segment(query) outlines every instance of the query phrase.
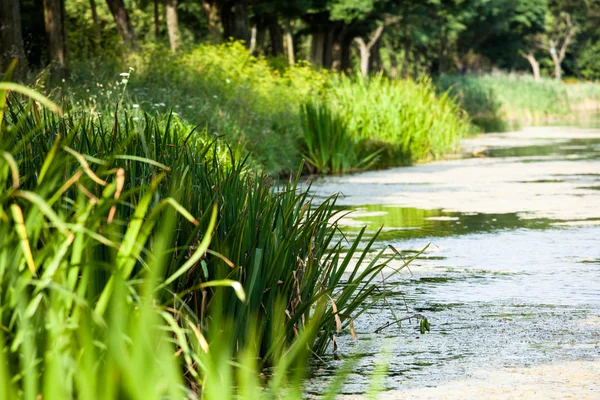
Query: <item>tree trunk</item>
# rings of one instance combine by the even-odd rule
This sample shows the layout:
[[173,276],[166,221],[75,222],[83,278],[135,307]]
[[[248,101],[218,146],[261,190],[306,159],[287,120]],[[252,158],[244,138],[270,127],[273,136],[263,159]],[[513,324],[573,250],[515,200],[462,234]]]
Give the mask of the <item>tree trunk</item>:
[[311,42],[311,47],[309,61],[316,66],[323,67],[323,58],[324,50],[326,39],[326,33],[321,31],[317,31],[312,33]]
[[390,53],[390,78],[395,79],[399,77],[398,61],[396,52],[392,49]]
[[564,16],[565,20],[566,28],[564,33],[564,37],[560,46],[560,49],[558,49],[558,40],[550,39],[548,41],[550,53],[552,59],[555,67],[555,72],[554,74],[556,79],[561,79],[562,75],[561,64],[564,59],[566,55],[566,51],[575,33],[575,27],[572,25],[570,13]]
[[374,45],[370,51],[370,66],[368,70],[373,71],[377,74],[381,72],[383,68],[382,64],[381,55],[381,50],[380,43],[378,40]]
[[248,12],[245,0],[240,0],[236,2],[226,2],[221,9],[221,19],[223,27],[223,35],[225,40],[229,40],[231,38],[244,41],[247,48],[250,44],[250,33]]
[[360,64],[360,70],[362,75],[366,77],[369,73],[370,60],[370,50],[366,42],[362,38],[358,37],[354,39],[357,44],[359,52]]
[[413,71],[412,76],[413,74],[413,79],[418,79],[419,73],[418,69],[419,63],[419,54],[418,50],[416,50],[412,52],[413,58]]
[[63,0],[44,0],[44,14],[46,34],[48,43],[48,54],[50,61],[55,62],[59,69],[62,70],[66,67],[65,40],[64,29],[64,4]]
[[439,62],[439,73],[442,74],[447,72],[448,70],[447,49],[448,43],[446,31],[445,29],[442,29],[441,39],[440,39]]
[[19,58],[19,70],[25,70],[27,65],[27,61],[25,57],[22,35],[21,21],[20,4],[18,0],[2,0],[0,3],[0,72],[6,71],[12,59]]
[[557,55],[556,43],[553,39],[549,41],[550,47],[550,52],[551,58],[554,64],[554,77],[559,80],[561,79],[562,75],[561,65],[561,61],[558,54]]
[[335,40],[334,41],[335,36],[333,28],[331,29],[325,34],[325,39],[323,59],[323,66],[328,69],[331,69],[334,61],[333,55],[333,51]]
[[255,26],[253,27],[253,31],[256,33],[251,36],[254,36],[254,39],[251,38],[251,44],[250,49],[251,53],[258,55],[265,55],[266,41],[266,36],[267,30],[263,18],[257,18]]
[[378,41],[382,34],[385,27],[385,25],[381,24],[369,35],[369,43],[365,42],[363,38],[359,37],[355,37],[354,40],[358,46],[360,58],[360,66],[361,72],[365,77],[369,75],[370,61],[371,51]]
[[285,31],[284,35],[287,55],[288,57],[288,61],[290,65],[295,65],[295,58],[294,45],[292,31],[292,23],[289,18],[286,18],[284,27]]
[[530,64],[532,69],[533,77],[534,75],[534,80],[538,81],[541,79],[539,63],[536,59],[534,53],[533,55],[533,51],[529,51],[528,53],[521,52],[521,56],[525,58]]
[[341,65],[340,70],[347,74],[351,74],[351,51],[352,39],[346,35],[341,41]]
[[271,20],[268,26],[271,44],[271,54],[274,56],[278,56],[284,53],[284,44],[283,31],[280,26],[278,22],[276,17],[271,19]]
[[336,40],[334,40],[332,47],[332,62],[331,69],[338,72],[341,70],[342,48],[342,44],[340,39],[339,38]]
[[180,35],[178,23],[177,6],[177,0],[167,0],[165,4],[168,33],[171,51],[175,53],[179,46],[180,40]]
[[220,28],[220,20],[219,9],[217,5],[214,1],[202,0],[202,7],[207,20],[208,28],[208,39],[210,43],[218,43],[221,37]]
[[95,32],[95,36],[96,46],[97,48],[101,43],[101,31],[98,14],[97,13],[97,9],[95,0],[89,0],[92,16],[93,23]]
[[408,77],[409,71],[408,72],[409,66],[410,45],[411,44],[407,44],[404,49],[403,59],[402,60],[401,75],[402,79],[406,79]]
[[153,0],[154,6],[154,31],[155,39],[158,39],[160,35],[159,29],[160,23],[159,4],[158,0]]
[[343,70],[344,44],[346,40],[347,32],[347,25],[343,25],[337,29],[334,35],[332,46],[332,62],[331,69],[339,72]]
[[130,21],[129,15],[122,0],[106,0],[109,8],[117,26],[117,28],[124,42],[126,47],[130,50],[137,49],[137,43],[134,31]]

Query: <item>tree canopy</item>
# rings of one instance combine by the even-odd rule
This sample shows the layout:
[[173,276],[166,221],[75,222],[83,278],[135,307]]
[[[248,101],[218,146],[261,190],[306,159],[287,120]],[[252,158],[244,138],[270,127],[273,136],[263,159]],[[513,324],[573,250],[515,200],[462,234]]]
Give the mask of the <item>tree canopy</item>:
[[199,43],[218,43],[233,39],[242,40],[253,53],[277,57],[286,56],[289,63],[306,58],[317,66],[342,71],[360,71],[364,74],[383,73],[393,76],[478,72],[496,69],[533,71],[536,76],[544,74],[560,78],[565,74],[588,79],[599,79],[600,68],[600,0],[277,0],[44,0],[42,9],[32,0],[4,0],[0,9],[0,60],[4,69],[16,55],[34,66],[52,64],[61,69],[68,68],[68,60],[72,58],[137,51],[141,45],[163,43],[174,51]]

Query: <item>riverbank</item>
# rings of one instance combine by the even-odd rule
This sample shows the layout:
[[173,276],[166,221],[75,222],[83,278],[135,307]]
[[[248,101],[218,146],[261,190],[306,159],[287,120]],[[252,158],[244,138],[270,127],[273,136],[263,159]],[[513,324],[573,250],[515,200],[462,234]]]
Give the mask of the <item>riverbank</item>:
[[[303,62],[290,66],[275,59],[253,56],[240,42],[218,45],[199,45],[174,55],[162,47],[148,47],[135,54],[119,59],[73,60],[66,80],[42,79],[37,83],[45,92],[74,110],[91,110],[100,118],[114,116],[117,103],[120,116],[142,120],[146,113],[159,117],[166,123],[172,110],[173,120],[190,128],[197,126],[195,134],[231,146],[234,152],[242,157],[248,153],[256,169],[274,175],[288,175],[295,173],[303,158],[307,160],[305,173],[343,173],[369,168],[380,168],[410,164],[418,161],[438,159],[455,151],[457,142],[471,131],[468,117],[450,97],[437,94],[430,80],[393,80],[385,78],[338,75]],[[320,110],[312,120],[303,111],[307,107]]]
[[473,123],[485,132],[502,131],[508,130],[511,124],[506,122],[523,122],[557,120],[572,120],[579,113],[597,112],[600,108],[600,84],[596,83],[575,81],[567,83],[548,78],[535,81],[532,76],[513,74],[497,73],[486,75],[470,75],[460,76],[444,75],[438,78],[437,83],[439,90],[444,91],[449,90],[457,99],[470,116]]

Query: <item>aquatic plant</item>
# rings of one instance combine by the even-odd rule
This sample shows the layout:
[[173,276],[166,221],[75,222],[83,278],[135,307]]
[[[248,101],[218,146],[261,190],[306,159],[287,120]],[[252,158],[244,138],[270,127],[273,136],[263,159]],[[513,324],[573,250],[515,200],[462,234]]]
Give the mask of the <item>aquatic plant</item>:
[[455,150],[459,140],[470,131],[470,126],[467,118],[448,91],[437,96],[430,80],[413,81],[409,80],[393,81],[380,76],[368,80],[359,76],[355,77],[340,76],[334,78],[327,96],[332,108],[348,123],[347,129],[354,140],[358,142],[365,152],[380,151],[376,165],[380,167],[389,166],[406,165],[414,162],[438,158]]
[[[0,321],[0,398],[123,398],[182,398],[200,393],[206,398],[232,398],[236,381],[243,398],[261,391],[257,373],[266,364],[274,366],[276,372],[268,386],[278,394],[290,379],[299,381],[303,368],[294,373],[293,365],[303,365],[309,356],[326,352],[333,336],[352,328],[352,321],[379,296],[376,280],[391,258],[384,249],[369,255],[375,239],[360,245],[364,230],[349,244],[337,233],[335,197],[314,205],[306,191],[298,193],[296,180],[276,190],[231,153],[221,153],[221,144],[208,141],[204,132],[189,131],[170,114],[136,120],[126,115],[96,116],[67,109],[64,116],[56,115],[33,103],[11,96],[0,124]],[[299,394],[299,386],[292,386],[291,393]]]
[[302,143],[303,157],[309,164],[309,169],[313,172],[324,174],[339,174],[368,168],[376,162],[377,155],[381,151],[376,151],[364,157],[360,156],[361,147],[359,143],[355,143],[355,139],[350,135],[347,124],[341,117],[332,111],[328,105],[322,102],[309,102],[302,105],[300,117],[303,129]]

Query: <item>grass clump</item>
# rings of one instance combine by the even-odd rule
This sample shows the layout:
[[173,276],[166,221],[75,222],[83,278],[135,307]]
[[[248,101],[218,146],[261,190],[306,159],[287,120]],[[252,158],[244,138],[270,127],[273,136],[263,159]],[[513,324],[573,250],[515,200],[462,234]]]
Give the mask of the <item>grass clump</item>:
[[[290,379],[301,379],[302,373],[289,375],[291,365],[304,365],[310,353],[325,354],[333,336],[342,333],[379,293],[375,279],[392,259],[381,250],[367,257],[376,238],[359,247],[364,229],[348,244],[337,235],[335,197],[314,205],[306,192],[298,192],[295,181],[276,190],[219,143],[209,140],[205,131],[187,128],[169,114],[135,120],[127,113],[100,116],[68,109],[62,117],[46,111],[34,103],[11,97],[0,125],[0,380],[0,393],[7,398],[178,398],[232,398],[238,384],[240,396],[249,398],[261,392],[256,373],[264,364],[273,365],[276,372],[268,387],[278,394]],[[299,388],[292,388],[293,397],[300,397]]]
[[335,79],[327,96],[333,107],[347,122],[348,130],[355,141],[359,143],[365,153],[379,151],[377,167],[407,165],[413,162],[435,159],[455,150],[459,140],[469,132],[469,123],[466,116],[448,92],[438,96],[429,79],[417,82],[409,80],[392,81],[382,77],[373,77],[369,81],[360,77],[352,78],[340,76]]
[[346,121],[330,109],[327,104],[312,102],[303,105],[301,111],[303,134],[302,140],[303,156],[308,163],[310,170],[322,174],[336,174],[368,168],[377,160],[378,151],[364,157],[360,157],[361,147],[350,134]]

